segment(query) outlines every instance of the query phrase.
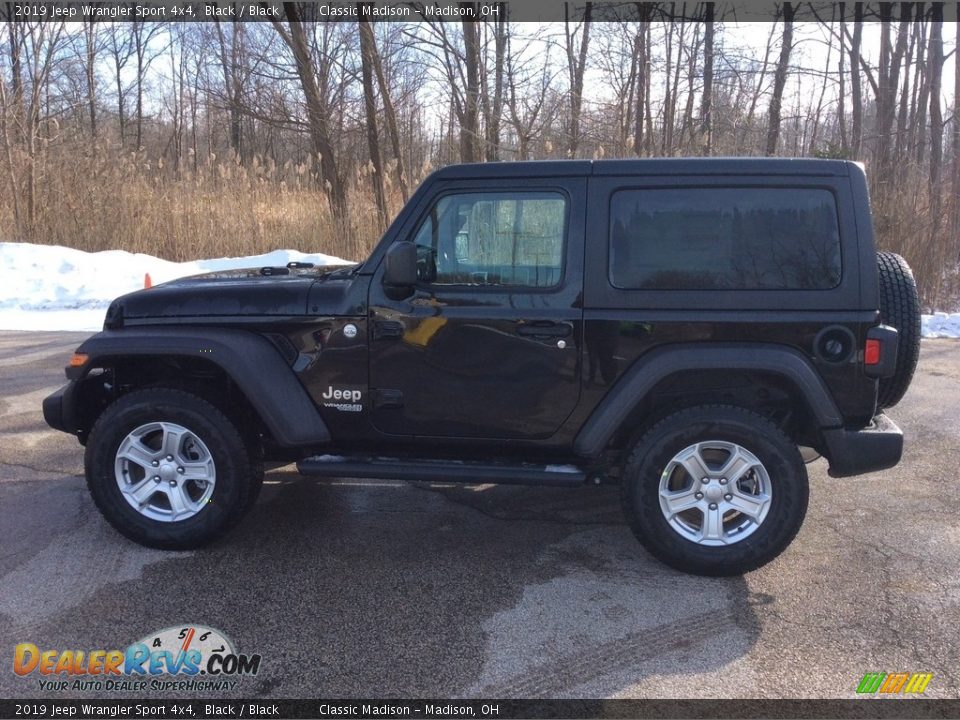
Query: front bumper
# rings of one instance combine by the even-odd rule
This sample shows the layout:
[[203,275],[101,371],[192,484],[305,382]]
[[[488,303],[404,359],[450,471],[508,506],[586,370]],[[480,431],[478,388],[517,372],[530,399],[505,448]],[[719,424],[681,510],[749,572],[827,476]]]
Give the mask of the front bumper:
[[899,427],[885,415],[881,413],[874,418],[871,426],[858,430],[849,430],[842,428],[824,430],[823,434],[826,445],[826,455],[829,460],[829,475],[833,477],[845,477],[882,470],[895,466],[901,459],[903,448],[903,434]]
[[71,381],[44,399],[42,404],[44,419],[51,428],[72,434],[76,433],[78,429],[76,414],[76,405],[74,398],[78,383]]

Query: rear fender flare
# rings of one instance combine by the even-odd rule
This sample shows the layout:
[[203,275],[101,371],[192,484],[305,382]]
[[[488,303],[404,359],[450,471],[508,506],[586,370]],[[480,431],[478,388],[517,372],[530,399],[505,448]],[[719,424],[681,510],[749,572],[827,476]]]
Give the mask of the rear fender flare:
[[809,405],[819,425],[824,429],[842,426],[842,417],[825,384],[807,358],[798,351],[785,346],[754,344],[708,344],[692,343],[660,347],[640,358],[612,387],[577,434],[574,444],[574,452],[579,456],[593,458],[598,457],[633,410],[661,380],[677,372],[703,370],[748,370],[763,371],[784,377],[797,387]]

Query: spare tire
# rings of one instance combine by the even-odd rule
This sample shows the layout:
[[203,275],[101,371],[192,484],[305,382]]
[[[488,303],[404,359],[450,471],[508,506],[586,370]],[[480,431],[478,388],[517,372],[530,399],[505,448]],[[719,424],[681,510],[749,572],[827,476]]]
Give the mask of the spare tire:
[[895,371],[891,377],[879,380],[877,407],[881,409],[892,407],[902,399],[913,377],[919,356],[921,331],[920,307],[916,283],[910,268],[902,256],[889,252],[879,252],[877,256],[879,278],[881,322],[896,329],[899,335]]

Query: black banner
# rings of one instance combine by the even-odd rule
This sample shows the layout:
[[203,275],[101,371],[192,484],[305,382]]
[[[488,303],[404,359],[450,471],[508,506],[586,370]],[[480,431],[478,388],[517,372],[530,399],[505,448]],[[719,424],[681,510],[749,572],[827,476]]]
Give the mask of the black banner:
[[[242,0],[214,0],[203,2],[93,0],[85,1],[70,0],[66,2],[0,2],[0,21],[162,21],[249,22],[287,20],[283,2]],[[461,3],[450,0],[435,2],[378,1],[364,3],[337,1],[296,3],[302,20],[313,22],[357,21],[361,16],[371,21],[415,22],[430,21],[491,21],[507,19],[513,22],[558,22],[567,19],[576,23],[583,19],[586,3],[555,0],[522,0]],[[652,10],[641,8],[645,3],[616,0],[597,0],[591,3],[591,22],[624,22],[642,20],[682,22],[703,21],[702,3],[653,3]],[[782,3],[771,0],[732,0],[712,3],[715,22],[773,22],[781,20]],[[794,3],[794,21],[821,21],[829,18],[836,3],[823,0],[819,2]],[[879,2],[867,2],[863,4],[865,22],[880,20]],[[945,21],[954,21],[957,15],[956,2],[942,3]],[[899,21],[904,3],[886,3],[891,6],[890,22]]]
[[189,718],[315,718],[323,720],[361,720],[409,718],[434,718],[440,720],[460,720],[464,718],[496,718],[500,720],[569,718],[960,718],[960,700],[890,699],[865,699],[859,700],[445,700],[254,700],[0,700],[0,720],[23,718],[114,718],[118,719]]

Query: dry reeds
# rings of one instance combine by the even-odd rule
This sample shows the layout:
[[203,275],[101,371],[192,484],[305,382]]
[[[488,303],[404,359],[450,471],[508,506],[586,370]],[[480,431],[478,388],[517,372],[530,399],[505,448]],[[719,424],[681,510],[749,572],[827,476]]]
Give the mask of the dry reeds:
[[[163,160],[140,153],[106,151],[101,148],[59,149],[44,159],[33,221],[27,237],[16,237],[12,206],[0,203],[0,237],[66,246],[88,251],[122,248],[177,261],[199,258],[256,254],[280,248],[362,259],[380,238],[376,209],[367,178],[358,177],[349,194],[350,216],[337,223],[331,212],[324,188],[310,162],[277,164],[256,155],[244,164],[232,156],[187,157],[177,169]],[[393,192],[389,200],[395,212],[401,200]]]

